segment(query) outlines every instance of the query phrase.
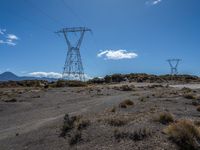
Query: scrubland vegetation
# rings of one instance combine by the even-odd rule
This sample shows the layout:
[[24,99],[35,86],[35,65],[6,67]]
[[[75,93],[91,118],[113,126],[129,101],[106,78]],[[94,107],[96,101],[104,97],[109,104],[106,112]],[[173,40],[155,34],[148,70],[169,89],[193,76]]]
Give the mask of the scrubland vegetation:
[[[148,149],[152,150],[156,149],[177,150],[181,149],[186,150],[198,150],[200,143],[200,123],[199,119],[200,107],[200,89],[176,88],[171,86],[172,79],[167,76],[158,76],[142,74],[132,74],[128,75],[119,75],[107,76],[99,81],[99,79],[94,79],[87,82],[73,81],[65,81],[61,80],[53,82],[41,81],[34,81],[4,82],[0,84],[0,103],[2,107],[0,107],[2,127],[0,139],[0,143],[5,150],[10,145],[18,150],[26,148],[42,150],[46,146],[53,149],[110,149],[108,150],[134,149],[138,150],[143,149]],[[174,84],[189,81],[193,83],[198,83],[198,78],[189,76],[173,76],[178,79]],[[15,123],[20,121],[20,124]]]

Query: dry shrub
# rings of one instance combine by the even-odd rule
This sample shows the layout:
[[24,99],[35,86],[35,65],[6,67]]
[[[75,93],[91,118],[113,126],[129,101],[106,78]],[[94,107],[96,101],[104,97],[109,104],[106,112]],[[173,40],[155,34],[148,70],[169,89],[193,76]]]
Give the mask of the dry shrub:
[[44,87],[44,85],[48,84],[48,81],[38,80],[24,80],[22,81],[12,81],[0,82],[0,88],[4,88],[19,87]]
[[156,119],[156,121],[158,121],[163,124],[168,124],[174,122],[174,118],[172,114],[168,112],[163,112],[159,114],[159,115]]
[[64,120],[63,125],[61,129],[61,134],[60,135],[61,137],[65,137],[68,132],[72,129],[74,128],[74,124],[77,119],[76,115],[75,117],[70,117],[67,113],[64,117]]
[[197,106],[199,106],[199,102],[195,100],[193,102],[192,100],[192,105]]
[[110,110],[110,112],[114,112],[112,113],[116,112],[116,107],[112,107]]
[[191,94],[186,94],[185,93],[184,98],[189,99],[196,99],[196,96],[195,95],[190,93]]
[[119,106],[121,108],[127,108],[127,105],[124,103],[120,103]]
[[10,98],[12,99],[4,100],[4,102],[11,103],[17,102],[17,99],[15,98]]
[[139,101],[144,102],[145,100],[145,98],[144,97],[140,97],[139,100]]
[[73,132],[70,136],[70,137],[68,141],[70,146],[72,146],[80,142],[81,140],[82,142],[82,136],[81,132],[77,131]]
[[193,122],[189,120],[182,120],[168,126],[164,131],[169,137],[172,141],[178,144],[182,150],[199,150],[200,148],[200,132],[199,128],[195,126]]
[[116,90],[120,90],[120,87],[118,86],[113,86],[113,89]]
[[132,91],[133,90],[133,86],[131,87],[127,85],[123,85],[119,88],[123,91]]
[[86,82],[78,81],[74,81],[62,80],[58,80],[58,81],[50,83],[49,86],[54,87],[83,87],[87,86],[87,83]]
[[34,95],[34,96],[31,97],[33,98],[40,98],[42,96],[38,95]]
[[200,120],[195,120],[194,123],[196,126],[200,127]]
[[82,130],[87,128],[90,124],[90,121],[85,119],[86,120],[83,119],[81,119],[76,122],[76,127],[78,130]]
[[184,87],[184,88],[181,89],[181,91],[185,93],[189,93],[193,92],[193,90],[189,88]]
[[128,99],[124,101],[125,104],[129,106],[134,105],[134,103],[130,100]]
[[61,132],[60,136],[62,137],[66,137],[66,136],[72,129],[81,130],[86,128],[90,125],[90,121],[82,118],[81,116],[74,116],[70,117],[67,113],[64,117],[64,120],[62,128],[61,127]]
[[148,85],[148,88],[163,88],[164,86],[160,84],[158,85],[159,84],[156,84],[152,85]]
[[152,107],[151,109],[150,107],[150,112],[153,113],[156,111],[156,108]]
[[151,135],[151,133],[149,129],[143,128],[141,128],[132,132],[127,132],[116,130],[114,132],[114,136],[116,140],[126,139],[134,141],[139,141],[144,139]]
[[128,99],[123,101],[119,104],[120,109],[121,108],[128,108],[126,107],[131,106],[135,104],[130,100]]
[[197,112],[198,110],[200,113],[200,104],[197,108]]
[[111,126],[116,126],[117,127],[126,125],[128,122],[128,121],[122,118],[121,118],[113,117],[115,118],[110,118],[105,121]]

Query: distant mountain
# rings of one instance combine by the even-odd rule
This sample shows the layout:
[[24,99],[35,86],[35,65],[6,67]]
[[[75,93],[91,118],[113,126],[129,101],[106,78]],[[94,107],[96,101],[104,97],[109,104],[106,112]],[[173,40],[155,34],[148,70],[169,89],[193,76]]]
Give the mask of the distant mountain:
[[20,79],[20,78],[11,72],[5,72],[1,74],[0,75],[0,81],[4,81],[13,80],[15,81]]
[[45,77],[41,78],[35,77],[30,77],[26,76],[20,77],[11,72],[5,72],[1,74],[0,75],[0,81],[15,81],[30,80],[42,80],[51,81],[55,81],[58,79],[48,78],[43,78]]

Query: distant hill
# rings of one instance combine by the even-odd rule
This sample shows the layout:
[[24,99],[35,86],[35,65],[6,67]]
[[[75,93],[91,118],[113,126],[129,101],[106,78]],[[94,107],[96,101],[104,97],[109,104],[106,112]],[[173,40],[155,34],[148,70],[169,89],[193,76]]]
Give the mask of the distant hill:
[[129,74],[119,74],[107,75],[103,78],[94,78],[88,81],[91,83],[117,83],[126,81],[133,82],[139,82],[156,83],[176,83],[200,83],[200,77],[191,75],[183,75],[185,74],[179,75],[154,75],[142,73],[133,73]]
[[0,75],[0,81],[15,81],[30,80],[42,80],[51,81],[55,81],[58,79],[48,78],[44,78],[32,77],[24,76],[20,77],[11,72],[5,72],[1,74]]

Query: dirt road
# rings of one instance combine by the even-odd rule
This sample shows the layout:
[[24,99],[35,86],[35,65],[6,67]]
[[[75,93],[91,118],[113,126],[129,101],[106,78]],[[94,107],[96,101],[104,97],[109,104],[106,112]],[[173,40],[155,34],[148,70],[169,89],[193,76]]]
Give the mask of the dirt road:
[[83,90],[80,88],[62,88],[60,89],[52,89],[47,91],[35,90],[31,90],[28,92],[22,94],[17,98],[17,102],[11,103],[0,102],[0,111],[1,109],[0,118],[0,145],[4,145],[5,141],[9,141],[10,138],[19,138],[15,135],[22,135],[49,125],[50,124],[57,122],[63,119],[64,114],[68,113],[69,114],[75,114],[94,113],[102,110],[113,105],[117,104],[121,101],[126,97],[130,96],[130,93],[123,93],[119,91],[117,92],[110,89],[96,89],[101,92],[85,90]]

